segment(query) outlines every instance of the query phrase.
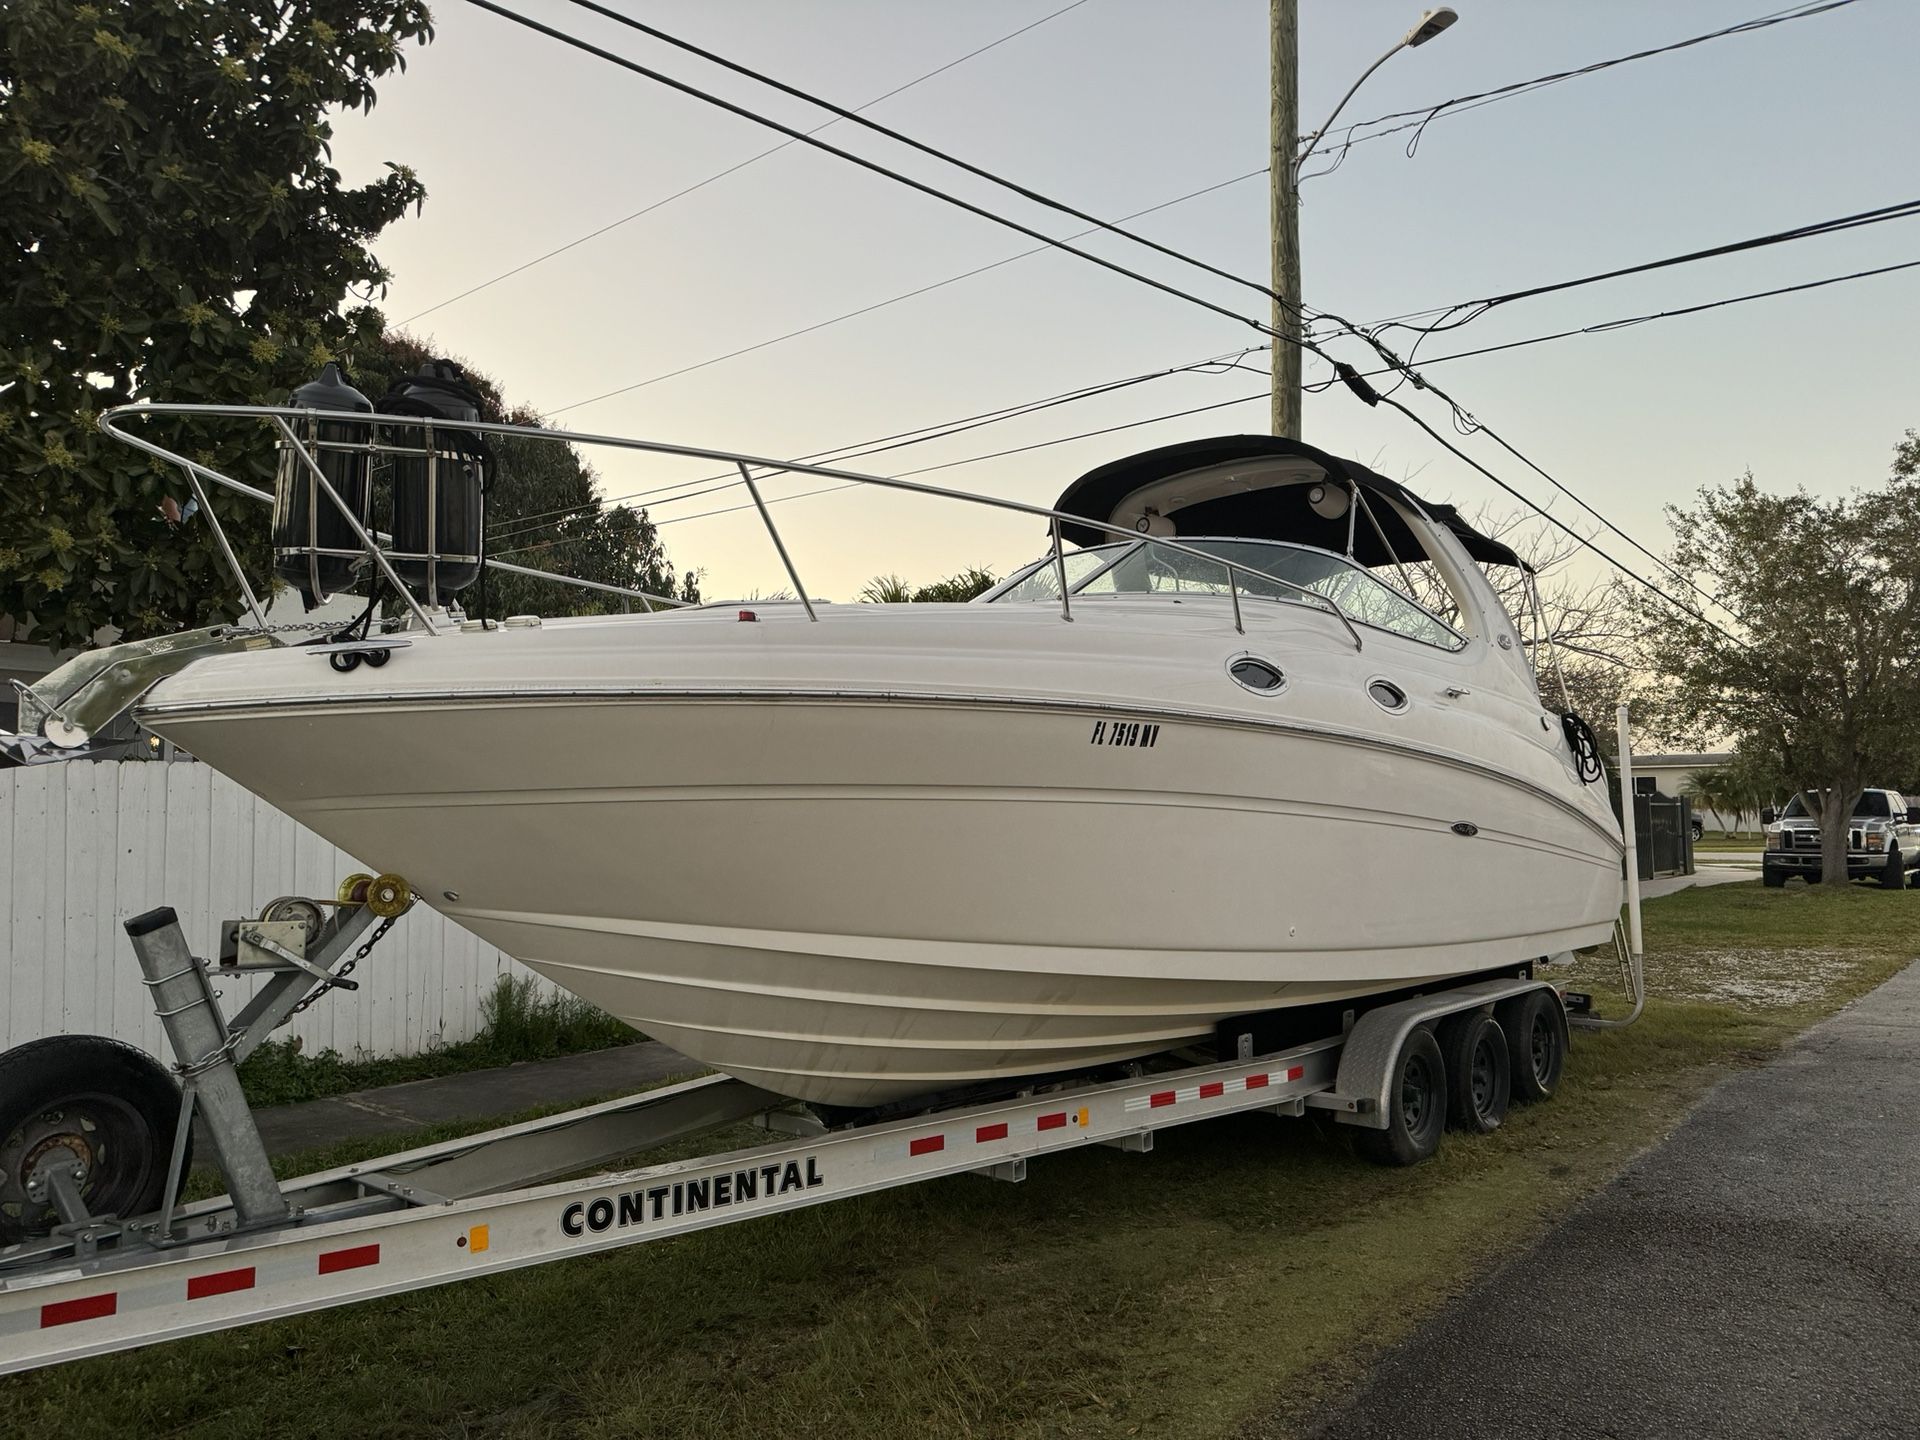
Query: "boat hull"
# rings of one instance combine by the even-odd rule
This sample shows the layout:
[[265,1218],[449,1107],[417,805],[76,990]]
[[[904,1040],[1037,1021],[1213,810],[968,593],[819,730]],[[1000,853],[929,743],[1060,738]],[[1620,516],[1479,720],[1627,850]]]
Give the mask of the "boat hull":
[[591,694],[489,694],[474,686],[413,695],[359,691],[249,705],[190,684],[191,670],[157,693],[146,722],[370,864],[408,876],[426,901],[555,981],[699,1061],[804,1100],[863,1107],[963,1084],[1070,1071],[1179,1047],[1235,1014],[1352,997],[1515,964],[1606,939],[1620,904],[1620,851],[1587,795],[1543,745],[1503,757],[1372,734],[1331,717],[1185,705],[1163,691],[1128,701],[960,690],[756,689],[655,682]]

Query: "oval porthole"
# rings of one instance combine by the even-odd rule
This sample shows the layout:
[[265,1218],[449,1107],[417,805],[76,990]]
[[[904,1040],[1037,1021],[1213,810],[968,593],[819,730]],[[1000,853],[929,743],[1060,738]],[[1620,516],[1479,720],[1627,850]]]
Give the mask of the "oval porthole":
[[1243,656],[1230,663],[1229,672],[1234,680],[1245,688],[1258,693],[1275,693],[1284,687],[1285,675],[1276,667],[1262,660],[1252,657]]
[[1407,707],[1408,701],[1405,692],[1392,683],[1383,679],[1375,679],[1368,684],[1368,694],[1376,703],[1389,712],[1399,712]]

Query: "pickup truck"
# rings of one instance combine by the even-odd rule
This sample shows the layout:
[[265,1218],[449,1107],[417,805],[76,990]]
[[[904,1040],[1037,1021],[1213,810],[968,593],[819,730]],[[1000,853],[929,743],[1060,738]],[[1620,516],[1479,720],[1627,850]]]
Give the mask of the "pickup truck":
[[[1847,867],[1849,879],[1876,877],[1884,888],[1897,889],[1911,882],[1920,886],[1920,804],[1910,808],[1900,792],[1876,788],[1864,790],[1856,803],[1849,824]],[[1763,883],[1769,887],[1780,887],[1794,874],[1816,884],[1823,877],[1820,830],[1801,796],[1796,794],[1783,812],[1762,811],[1766,840],[1763,862]]]

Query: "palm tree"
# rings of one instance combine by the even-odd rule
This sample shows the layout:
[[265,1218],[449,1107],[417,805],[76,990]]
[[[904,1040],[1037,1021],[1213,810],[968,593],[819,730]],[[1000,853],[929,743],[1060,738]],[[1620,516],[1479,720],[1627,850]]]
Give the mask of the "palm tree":
[[1743,807],[1724,769],[1717,767],[1708,767],[1691,772],[1681,787],[1682,794],[1692,801],[1696,813],[1703,811],[1711,812],[1716,823],[1724,832],[1727,828],[1723,812],[1732,813],[1738,822]]

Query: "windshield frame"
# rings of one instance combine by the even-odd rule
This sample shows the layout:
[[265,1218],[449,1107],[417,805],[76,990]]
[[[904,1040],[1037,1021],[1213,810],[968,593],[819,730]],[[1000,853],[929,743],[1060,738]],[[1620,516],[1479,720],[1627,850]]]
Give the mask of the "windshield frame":
[[[1180,544],[1201,549],[1208,542],[1255,545],[1331,557],[1375,583],[1439,627],[1455,643],[1445,644],[1378,624],[1340,605],[1338,601],[1312,588],[1224,556],[1221,563],[1231,563],[1295,592],[1283,598],[1242,591],[1242,600],[1299,605],[1344,617],[1352,624],[1449,653],[1463,652],[1470,638],[1458,628],[1354,560],[1337,552],[1297,542],[1233,536],[1182,536]],[[1152,591],[1125,591],[1110,595],[1083,595],[1084,589],[1151,544],[1151,539],[1111,542],[1116,552],[1105,562],[1068,586],[1068,599],[1087,601],[1149,596]],[[1039,571],[1054,564],[1052,552],[1016,569],[1005,581],[969,603],[990,604],[1001,599]],[[1107,546],[1092,546],[1071,553],[1083,555]],[[1045,598],[1056,603],[1059,597],[1054,594]]]

